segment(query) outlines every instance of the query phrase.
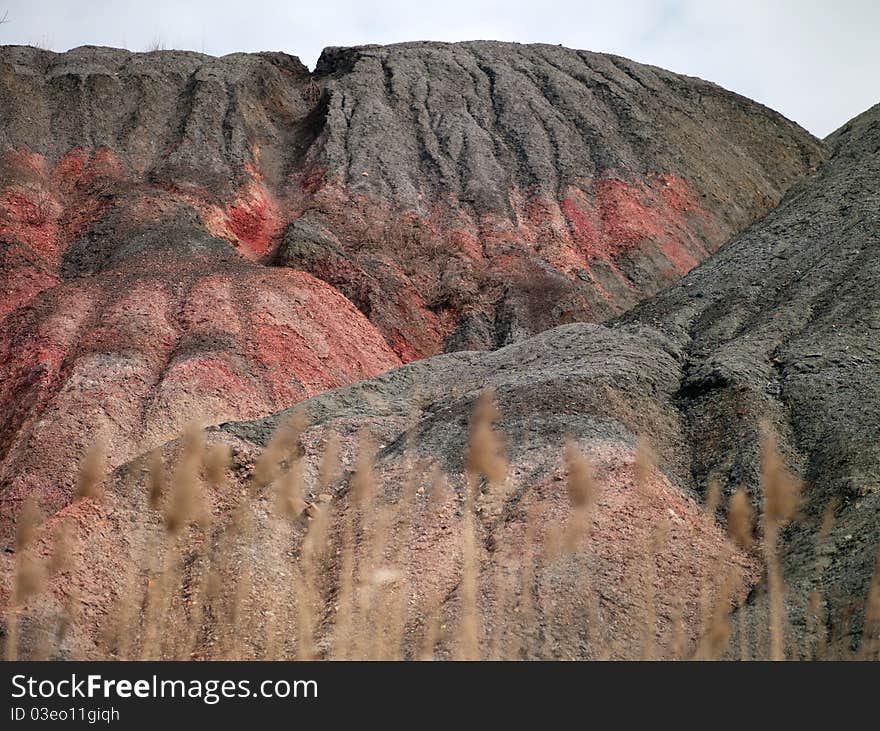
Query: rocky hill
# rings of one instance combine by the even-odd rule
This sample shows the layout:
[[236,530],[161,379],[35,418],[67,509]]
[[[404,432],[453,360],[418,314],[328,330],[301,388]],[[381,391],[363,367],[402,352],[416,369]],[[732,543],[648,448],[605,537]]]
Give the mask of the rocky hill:
[[495,348],[564,322],[605,319],[675,279],[772,206],[792,183],[810,173],[825,155],[819,142],[780,115],[708,83],[617,58],[553,47],[492,43],[420,44],[326,50],[313,75],[294,57],[270,53],[214,58],[190,52],[136,53],[88,46],[59,54],[27,47],[0,48],[0,318],[0,407],[7,416],[0,428],[0,480],[4,537],[22,496],[39,489],[50,512],[66,504],[83,447],[103,432],[113,466],[169,438],[194,416],[209,423],[264,415],[308,396],[444,350]]
[[[327,49],[312,75],[294,59],[274,53],[214,58],[179,52],[140,54],[88,47],[60,55],[21,47],[0,49],[0,144],[5,149],[0,190],[3,314],[0,336],[2,527],[9,544],[23,496],[36,493],[50,517],[38,545],[46,556],[57,528],[73,523],[78,539],[73,561],[20,632],[32,649],[72,596],[85,597],[79,628],[55,648],[61,654],[93,654],[123,592],[118,582],[155,551],[163,520],[149,505],[151,448],[175,465],[188,446],[174,438],[194,416],[213,424],[208,443],[229,447],[232,461],[220,480],[204,474],[213,521],[180,541],[184,581],[221,541],[241,495],[249,495],[257,524],[273,536],[273,482],[260,477],[261,453],[292,415],[308,423],[289,457],[302,460],[307,511],[284,545],[249,543],[222,575],[236,591],[267,598],[291,581],[272,551],[307,552],[306,527],[324,504],[335,515],[315,623],[317,651],[331,656],[346,564],[346,526],[359,524],[359,454],[374,443],[377,504],[413,508],[383,550],[406,555],[401,653],[415,657],[436,612],[439,627],[457,627],[468,604],[462,566],[473,560],[486,646],[515,635],[517,657],[591,658],[698,655],[711,604],[724,593],[735,611],[729,653],[767,654],[766,592],[760,551],[730,542],[726,529],[726,500],[742,485],[757,509],[763,501],[760,467],[761,421],[778,433],[782,458],[804,485],[799,517],[782,535],[788,656],[842,656],[864,645],[865,607],[878,547],[880,356],[876,343],[880,194],[880,106],[851,121],[822,143],[773,112],[707,83],[613,57],[555,47],[478,43]],[[501,492],[482,482],[475,498],[475,555],[468,555],[469,428],[485,389],[494,391],[507,468]],[[586,551],[532,556],[536,530],[551,547],[555,528],[573,521],[565,441],[573,440],[593,465],[598,489]],[[111,474],[102,499],[69,503],[79,459],[100,432],[107,444]],[[242,640],[261,657],[272,607],[256,608]],[[329,479],[321,461],[337,435],[342,472]],[[722,504],[715,512],[703,508],[710,480],[720,484]],[[200,657],[225,656],[210,624]],[[10,596],[14,555],[4,558],[3,602]],[[528,589],[512,602],[510,584],[527,568]],[[439,633],[437,654],[455,655],[455,636]],[[382,565],[380,586],[404,580]]]

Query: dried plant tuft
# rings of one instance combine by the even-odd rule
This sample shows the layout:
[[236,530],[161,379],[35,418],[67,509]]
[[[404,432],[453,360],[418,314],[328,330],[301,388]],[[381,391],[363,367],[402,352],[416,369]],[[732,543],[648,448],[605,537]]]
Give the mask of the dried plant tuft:
[[162,456],[161,451],[157,449],[150,453],[148,468],[148,502],[151,509],[158,510],[161,505],[162,498],[165,490],[166,476],[165,466]]
[[656,469],[657,463],[657,455],[649,441],[645,436],[640,436],[637,441],[634,464],[633,467],[636,490],[643,499],[648,499],[650,481]]
[[32,493],[25,498],[18,516],[16,531],[16,551],[22,551],[28,547],[34,539],[38,528],[42,521],[42,515],[38,505],[36,495]]
[[199,424],[191,423],[185,430],[182,438],[183,446],[179,462],[175,471],[165,518],[166,529],[171,534],[177,534],[189,523],[205,517],[198,514],[201,507],[199,478],[204,454],[204,436]]
[[593,509],[597,499],[598,492],[591,464],[574,442],[570,441],[565,445],[564,458],[567,474],[567,490],[569,501],[572,507],[572,513],[562,539],[562,547],[569,552],[574,551],[585,536],[589,534]]
[[778,441],[769,423],[765,422],[762,426],[761,475],[764,494],[764,516],[765,526],[772,530],[781,528],[795,516],[800,504],[800,483],[786,468],[778,450]]
[[352,496],[356,507],[362,509],[370,503],[376,491],[376,480],[373,471],[374,447],[368,435],[362,435],[357,460],[356,468],[351,480]]
[[495,399],[494,391],[486,390],[476,401],[472,417],[466,468],[469,473],[475,476],[484,475],[491,484],[500,484],[505,480],[507,472],[507,463],[504,457],[504,447],[500,437],[493,427],[500,414]]
[[13,600],[14,605],[22,605],[29,599],[42,591],[45,583],[45,572],[44,567],[40,560],[29,551],[26,551],[17,556],[17,563],[15,577],[15,586]]
[[55,574],[69,569],[71,566],[74,547],[74,533],[73,524],[70,519],[65,519],[60,523],[55,532],[54,537],[53,549],[48,565],[48,569],[51,574]]
[[708,483],[705,496],[705,509],[707,514],[714,520],[721,501],[722,492],[720,483],[717,479],[711,478]]
[[306,503],[304,499],[304,490],[303,467],[301,460],[295,460],[276,482],[276,495],[275,512],[276,516],[292,521],[298,519],[306,509]]
[[98,437],[88,449],[80,464],[77,479],[75,494],[77,499],[95,498],[100,497],[102,481],[106,472],[106,448],[103,438]]
[[303,414],[297,413],[287,419],[278,427],[257,461],[252,478],[255,488],[265,487],[279,477],[282,462],[294,455],[295,450],[298,450],[300,438],[306,427],[306,422]]
[[209,483],[215,487],[222,487],[226,485],[227,477],[227,472],[231,458],[231,452],[229,446],[223,443],[214,443],[206,450],[205,457],[205,475]]
[[727,528],[728,534],[737,546],[745,550],[751,548],[753,541],[754,511],[747,493],[741,486],[734,493],[729,501]]
[[341,463],[340,458],[341,454],[339,438],[335,433],[331,433],[328,437],[318,469],[318,481],[320,489],[323,491],[329,490],[339,479],[341,474]]

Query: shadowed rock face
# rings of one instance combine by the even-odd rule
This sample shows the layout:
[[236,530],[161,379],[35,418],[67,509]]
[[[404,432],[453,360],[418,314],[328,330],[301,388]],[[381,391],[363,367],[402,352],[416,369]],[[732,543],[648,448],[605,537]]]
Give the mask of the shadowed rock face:
[[[804,632],[803,608],[810,591],[820,591],[829,634],[843,648],[857,647],[862,629],[862,609],[880,545],[880,446],[876,437],[880,430],[880,303],[877,296],[880,280],[880,106],[872,107],[826,139],[832,157],[812,180],[793,189],[771,214],[744,232],[678,284],[625,316],[624,321],[655,325],[686,349],[679,401],[693,455],[692,472],[699,483],[714,474],[730,490],[742,483],[757,491],[757,421],[769,417],[783,434],[789,460],[805,481],[802,517],[789,531],[786,568],[793,591],[791,607],[799,634]],[[827,505],[835,506],[835,523],[827,541],[817,550],[815,541]]]
[[773,204],[824,157],[819,142],[779,115],[711,84],[617,58],[553,47],[491,43],[421,44],[326,50],[313,75],[294,57],[270,53],[210,57],[190,52],[135,53],[87,46],[62,54],[21,47],[0,48],[0,406],[7,415],[0,430],[0,479],[4,538],[22,495],[37,488],[51,511],[65,504],[82,447],[104,431],[112,466],[171,437],[189,417],[217,421],[257,417],[319,392],[446,350],[495,348],[566,321],[605,319],[682,274]]

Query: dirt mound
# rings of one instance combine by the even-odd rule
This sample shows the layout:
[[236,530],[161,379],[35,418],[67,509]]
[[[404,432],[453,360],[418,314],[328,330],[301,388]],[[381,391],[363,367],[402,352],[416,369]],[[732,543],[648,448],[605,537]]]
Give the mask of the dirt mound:
[[174,437],[194,417],[208,424],[245,415],[256,417],[331,388],[385,371],[401,363],[374,327],[338,292],[305,272],[254,265],[238,257],[230,246],[194,226],[187,230],[177,218],[170,229],[159,222],[144,231],[131,233],[124,258],[93,275],[61,283],[8,316],[0,328],[0,361],[4,371],[0,399],[5,416],[0,431],[3,483],[3,533],[6,538],[22,499],[31,492],[39,493],[43,509],[52,512],[66,505],[72,493],[79,461],[89,445],[100,439],[106,443],[111,468]]
[[[207,557],[220,555],[242,495],[258,526],[233,570],[219,568],[224,586],[245,586],[253,599],[237,651],[266,657],[266,636],[281,615],[272,602],[289,590],[304,599],[276,551],[299,553],[308,522],[295,524],[292,537],[279,548],[268,547],[287,532],[273,522],[276,484],[255,482],[261,453],[293,414],[304,414],[308,426],[299,440],[307,503],[331,505],[337,533],[321,576],[322,594],[317,610],[315,640],[322,653],[332,654],[342,555],[339,535],[348,521],[364,521],[351,497],[352,474],[369,442],[378,446],[374,469],[378,510],[410,500],[407,527],[388,531],[386,553],[405,557],[389,565],[388,573],[403,572],[406,604],[402,644],[391,654],[418,657],[431,610],[442,619],[435,655],[456,656],[464,543],[462,509],[467,480],[468,428],[476,400],[486,387],[494,388],[501,416],[495,427],[503,437],[510,469],[501,494],[485,486],[477,500],[477,556],[482,612],[492,619],[481,624],[480,640],[487,648],[511,632],[518,650],[503,643],[494,649],[500,657],[621,658],[643,656],[647,630],[658,655],[693,653],[706,604],[724,584],[740,602],[759,576],[756,559],[735,547],[689,486],[687,451],[672,398],[678,387],[678,354],[651,332],[574,323],[489,354],[454,353],[420,361],[366,381],[322,394],[265,420],[226,424],[210,432],[210,444],[226,443],[233,453],[223,489],[207,489],[212,525],[186,535],[180,549],[183,563],[199,573]],[[52,593],[21,626],[22,641],[34,648],[64,612],[71,596],[91,598],[81,606],[77,629],[50,650],[63,656],[101,654],[102,632],[113,623],[133,568],[154,565],[163,534],[161,517],[147,505],[150,457],[119,468],[107,482],[103,499],[78,501],[57,514],[46,524],[38,552],[51,556],[53,538],[64,521],[77,527],[72,567],[51,585]],[[573,437],[592,463],[599,486],[588,550],[551,557],[535,556],[533,587],[513,603],[504,588],[531,554],[536,529],[542,543],[553,543],[555,529],[573,521],[561,448],[565,440]],[[339,438],[341,476],[328,483],[320,476],[328,443]],[[219,629],[210,623],[205,642],[194,650],[201,657],[225,657]],[[657,435],[658,466],[640,456],[637,434]],[[302,653],[301,618],[275,627]],[[181,458],[179,441],[162,449],[171,471]],[[656,621],[645,626],[645,603],[656,599]]]
[[[225,425],[210,436],[234,448],[228,491],[210,493],[220,531],[271,433],[290,412],[246,423],[297,402],[311,424],[302,439],[313,502],[320,455],[332,432],[342,435],[344,475],[325,488],[341,522],[351,513],[349,482],[364,428],[380,446],[375,466],[381,499],[394,503],[409,478],[428,486],[436,469],[448,474],[450,488],[407,545],[413,610],[405,652],[413,653],[425,624],[424,606],[437,598],[450,627],[460,612],[467,425],[480,392],[495,389],[510,468],[503,498],[487,493],[479,506],[477,563],[482,600],[493,617],[505,614],[497,569],[528,548],[535,514],[552,526],[571,521],[561,444],[573,438],[593,462],[601,485],[589,552],[537,565],[531,590],[536,620],[520,632],[522,657],[633,657],[648,644],[669,652],[683,619],[692,648],[710,596],[724,588],[739,605],[760,580],[757,557],[731,545],[721,524],[698,505],[710,474],[730,489],[744,483],[758,502],[757,418],[774,416],[787,457],[808,481],[806,519],[788,535],[787,572],[798,577],[798,602],[809,594],[810,541],[828,494],[841,496],[828,588],[830,634],[839,645],[859,635],[858,614],[838,607],[846,593],[863,601],[875,539],[871,529],[877,454],[863,439],[875,425],[876,360],[870,336],[876,255],[876,114],[871,112],[828,140],[834,155],[813,180],[786,191],[824,163],[823,145],[777,114],[708,83],[617,58],[548,46],[418,43],[325,51],[314,74],[282,53],[226,56],[84,48],[61,54],[14,47],[0,49],[0,254],[3,258],[0,357],[2,536],[9,544],[23,497],[35,492],[50,514],[42,548],[65,519],[77,526],[76,568],[51,589],[56,611],[74,595],[86,598],[76,654],[94,652],[97,630],[122,592],[117,579],[151,551],[162,524],[146,508],[146,461],[129,459],[171,439],[192,416]],[[102,433],[114,468],[103,499],[68,504],[83,451]],[[577,322],[613,317],[687,272],[782,201],[778,207],[675,286],[610,326]],[[596,610],[609,630],[599,648],[575,618]],[[271,517],[271,485],[263,485],[252,507],[265,524]],[[271,586],[287,580],[268,564],[255,580]],[[649,434],[658,462],[646,461],[637,439]],[[8,600],[14,558],[7,555],[2,590]],[[584,607],[586,577],[597,604]],[[189,537],[207,547],[215,535]],[[656,620],[642,627],[649,604]],[[332,612],[318,624],[332,630]]]
[[[323,122],[305,157],[314,191],[304,218],[287,231],[278,260],[302,267],[340,288],[391,340],[401,357],[451,350],[498,347],[564,322],[605,319],[672,281],[777,202],[790,183],[815,167],[824,155],[819,146],[800,129],[778,115],[708,83],[614,57],[551,46],[478,42],[453,44],[422,43],[326,50],[316,66],[315,81],[324,91],[317,110]],[[410,327],[398,326],[400,308],[409,312]]]
[[[214,421],[266,414],[305,396],[444,350],[497,347],[566,321],[604,319],[679,276],[768,208],[824,156],[819,142],[777,114],[708,83],[617,58],[553,47],[490,43],[420,44],[326,50],[313,75],[296,59],[283,54],[235,54],[218,59],[190,52],[134,53],[88,46],[60,54],[24,47],[0,48],[0,302],[4,421],[0,442],[4,537],[22,494],[42,484],[52,510],[64,503],[81,446],[103,429],[115,434],[109,446],[114,465],[169,437],[184,413]],[[39,457],[32,447],[39,442],[53,457]]]
[[733,234],[775,205],[790,184],[812,170],[824,156],[818,141],[779,115],[714,85],[613,57],[553,47],[496,43],[418,44],[326,50],[312,75],[294,58],[280,54],[239,54],[218,58],[183,52],[132,53],[86,46],[61,55],[17,46],[2,49],[0,144],[5,152],[5,217],[16,247],[5,258],[29,276],[6,284],[5,312],[61,278],[88,274],[101,259],[58,267],[69,248],[91,249],[91,228],[112,217],[111,230],[139,223],[155,197],[194,209],[208,232],[231,243],[244,258],[311,271],[341,290],[375,324],[403,360],[465,347],[493,347],[576,318],[597,321],[621,311],[689,269]]

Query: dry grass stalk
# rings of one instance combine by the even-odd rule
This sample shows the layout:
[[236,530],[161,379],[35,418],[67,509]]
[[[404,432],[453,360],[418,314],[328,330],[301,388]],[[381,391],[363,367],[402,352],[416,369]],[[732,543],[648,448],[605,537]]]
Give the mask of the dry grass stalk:
[[341,473],[340,447],[339,438],[337,434],[331,432],[324,447],[324,452],[318,468],[318,482],[319,488],[323,491],[327,491],[340,479]]
[[389,641],[385,636],[386,610],[382,603],[386,591],[390,591],[401,576],[396,568],[386,565],[386,551],[393,521],[393,510],[389,505],[375,506],[370,519],[362,526],[364,551],[360,561],[360,570],[358,580],[358,601],[359,621],[356,629],[358,658],[378,658]]
[[496,554],[496,564],[493,573],[493,581],[495,601],[495,610],[492,620],[492,633],[490,645],[486,659],[496,661],[504,660],[508,656],[506,650],[508,643],[508,636],[511,630],[510,619],[513,613],[518,572],[518,563],[514,555],[502,557]]
[[762,485],[764,493],[764,528],[777,532],[793,519],[800,505],[800,483],[787,469],[779,452],[777,438],[769,424],[765,423],[762,427],[761,470]]
[[637,493],[642,500],[650,500],[649,492],[651,483],[657,464],[657,457],[655,451],[646,437],[640,436],[637,441],[634,461],[633,465],[634,475],[634,482]]
[[304,497],[304,488],[303,465],[301,460],[295,460],[277,481],[275,507],[275,516],[288,521],[294,521],[300,518],[307,507]]
[[58,526],[55,531],[53,538],[53,546],[48,566],[49,573],[53,575],[71,569],[74,551],[74,533],[73,524],[70,519],[64,519]]
[[41,592],[45,585],[45,569],[39,558],[29,551],[22,551],[17,555],[14,590],[11,604],[19,607]]
[[86,452],[80,464],[76,482],[75,495],[77,499],[95,498],[100,497],[102,481],[106,472],[106,449],[103,438],[98,437]]
[[[228,526],[212,539],[203,531],[186,531],[191,524],[208,525],[201,476],[216,489],[229,486],[229,448],[221,443],[206,449],[198,427],[187,428],[178,463],[169,481],[159,450],[150,455],[147,482],[150,506],[165,506],[165,534],[147,519],[142,528],[160,542],[143,541],[144,562],[152,555],[158,563],[144,575],[137,566],[125,578],[106,633],[106,655],[126,659],[212,657],[231,659],[399,658],[409,652],[429,660],[442,642],[460,659],[546,657],[555,652],[566,604],[548,601],[543,617],[536,610],[537,570],[561,555],[581,550],[589,538],[598,491],[590,463],[572,442],[564,451],[570,518],[563,526],[544,520],[539,501],[530,505],[522,543],[509,546],[499,541],[479,499],[501,494],[508,472],[501,437],[493,428],[499,413],[490,392],[476,401],[466,459],[466,490],[461,524],[461,574],[456,591],[458,618],[444,636],[448,583],[429,589],[416,616],[408,615],[411,592],[408,557],[425,510],[437,510],[451,501],[445,475],[435,464],[427,499],[415,509],[423,466],[413,464],[408,449],[400,500],[387,505],[373,463],[373,444],[363,435],[350,485],[352,502],[333,524],[328,498],[309,505],[299,444],[304,425],[300,418],[284,424],[256,462],[251,492],[235,509]],[[598,596],[589,577],[581,577],[583,598],[578,610],[594,658],[603,659],[630,651],[647,659],[657,657],[656,560],[667,540],[668,523],[643,532],[624,588],[641,612],[642,648],[617,645],[601,621]],[[770,610],[770,657],[785,658],[785,614],[778,542],[781,530],[797,513],[799,484],[785,469],[772,433],[764,432],[761,472],[765,500],[762,524]],[[33,498],[22,505],[16,536],[15,577],[7,622],[6,657],[18,656],[19,613],[42,588],[46,569],[55,576],[70,570],[72,522],[58,525],[52,554],[45,568],[34,550],[40,517]],[[708,574],[725,577],[711,606],[708,591],[702,599],[696,657],[711,659],[725,657],[731,637],[731,613],[736,581],[725,569],[731,555],[724,554]],[[834,504],[828,506],[817,535],[817,584],[807,608],[810,638],[802,649],[805,656],[821,656],[826,643],[821,578],[829,560],[823,549],[833,527]],[[726,520],[730,539],[744,551],[754,545],[754,514],[746,492],[740,487],[731,497]],[[880,649],[880,572],[872,583],[865,611],[860,658],[876,658]],[[633,464],[637,497],[650,506],[657,473],[653,453],[641,440]],[[319,491],[329,493],[340,478],[339,440],[331,434],[318,470]],[[95,497],[103,474],[103,456],[89,450],[78,479],[80,497]],[[679,596],[672,607],[670,650],[672,658],[685,657],[684,600]],[[58,646],[77,621],[77,595],[71,590],[54,634]],[[492,604],[481,602],[483,550],[493,553]],[[740,657],[749,658],[745,607],[739,607]],[[706,510],[714,516],[721,493],[713,481],[707,489]],[[414,648],[405,643],[407,627],[423,628]],[[268,567],[274,576],[293,576],[293,582],[272,581],[259,572]],[[36,655],[52,657],[51,631]],[[268,520],[261,487],[272,486]],[[484,628],[490,635],[486,649],[480,644]],[[483,477],[489,487],[477,495]]]
[[148,503],[150,508],[154,510],[160,509],[165,491],[166,479],[166,473],[164,461],[160,450],[156,449],[150,454],[148,466]]
[[767,422],[762,425],[761,476],[764,495],[763,532],[763,545],[767,574],[769,610],[770,656],[771,660],[785,660],[785,626],[784,585],[781,565],[778,554],[778,542],[780,531],[794,516],[799,506],[800,483],[787,471],[778,450],[777,438]]
[[35,495],[31,494],[24,500],[17,519],[15,542],[16,553],[12,595],[7,608],[5,659],[9,661],[18,659],[18,630],[20,609],[29,599],[42,591],[45,579],[43,566],[31,551],[32,545],[36,538],[39,527],[42,522],[42,516]]
[[15,547],[17,552],[21,552],[28,548],[36,536],[39,527],[43,519],[37,500],[36,495],[32,493],[26,497],[19,512],[16,527]]
[[[754,523],[755,519],[753,507],[746,491],[741,487],[734,492],[729,501],[727,521],[727,529],[728,535],[735,545],[745,551],[750,550],[754,543]],[[743,603],[738,610],[739,655],[741,660],[747,660],[749,656],[748,633],[748,607]]]
[[702,640],[698,655],[701,659],[712,660],[717,660],[721,659],[728,646],[731,633],[731,624],[730,617],[732,609],[732,596],[735,584],[735,577],[729,573],[719,588],[709,623],[708,629]]
[[[160,563],[158,570],[148,577],[143,601],[144,630],[140,655],[142,659],[178,658],[187,653],[194,630],[192,616],[175,619],[188,606],[193,610],[185,595],[189,593],[183,568],[184,529],[191,524],[209,525],[211,516],[201,484],[200,476],[205,458],[204,434],[199,423],[193,422],[186,427],[182,436],[182,449],[165,501],[164,527],[166,535],[164,546],[157,546]],[[151,456],[148,471],[148,492],[150,507],[159,507],[165,488],[165,467],[157,450]],[[201,601],[200,591],[196,588],[197,601]]]
[[564,458],[567,475],[567,492],[572,511],[563,538],[563,549],[567,552],[574,552],[582,541],[589,536],[592,523],[592,513],[598,497],[598,490],[590,462],[572,441],[565,445]]
[[722,492],[721,485],[717,479],[713,478],[708,481],[705,497],[704,506],[707,514],[714,520],[719,506],[721,502]]
[[[641,638],[640,657],[644,660],[653,660],[656,656],[656,614],[654,585],[655,565],[655,543],[658,537],[650,527],[641,531],[634,551],[637,558],[637,569],[626,579],[629,589],[639,605],[641,612]],[[651,483],[657,470],[657,460],[656,453],[646,437],[640,436],[637,441],[633,467],[633,474],[636,500],[649,510],[652,506]]]
[[204,462],[205,476],[209,483],[216,488],[222,489],[226,487],[227,483],[227,473],[231,459],[231,452],[229,446],[223,443],[214,443],[206,450]]
[[[272,448],[265,451],[258,464],[263,464],[267,474],[276,474],[281,468],[283,461],[287,461],[288,467],[277,479],[274,486],[274,505],[269,524],[271,528],[264,541],[264,553],[272,558],[272,565],[280,570],[287,564],[286,549],[291,542],[293,530],[305,513],[307,506],[305,501],[304,466],[300,454],[299,441],[307,425],[304,415],[297,414],[285,424],[285,436],[279,440],[271,440]],[[265,657],[272,660],[283,659],[286,653],[285,644],[286,627],[291,619],[291,605],[296,605],[296,596],[287,597],[285,591],[270,591],[265,603],[267,616]],[[271,464],[267,461],[270,457],[278,462]]]
[[[368,434],[364,433],[361,436],[355,471],[351,479],[351,491],[354,507],[359,511],[363,512],[372,502],[377,490],[376,481],[373,471],[373,464],[375,452],[375,448]],[[333,478],[326,478],[328,486]]]
[[466,463],[467,472],[475,476],[483,475],[493,485],[502,485],[506,478],[508,466],[504,454],[503,442],[493,427],[500,414],[495,401],[495,394],[490,390],[486,390],[476,401],[472,415]]
[[[500,414],[495,401],[494,393],[490,390],[482,393],[475,403],[471,421],[467,455],[465,463],[466,473],[466,491],[465,500],[475,512],[481,523],[491,534],[500,523],[508,495],[508,465],[504,453],[504,445],[500,434],[495,430],[494,425]],[[485,485],[480,484],[485,477]]]
[[748,550],[753,546],[754,518],[754,511],[747,493],[741,486],[735,491],[730,500],[728,510],[727,530],[730,538],[737,546],[744,550]]
[[[457,658],[464,660],[477,660],[480,656],[479,638],[480,630],[478,599],[480,569],[479,564],[476,513],[480,476],[486,477],[491,491],[500,493],[506,481],[508,468],[504,453],[503,443],[493,427],[500,414],[496,404],[494,392],[487,390],[482,393],[475,403],[471,421],[467,455],[465,460],[466,482],[464,511],[461,520],[462,542],[462,574],[459,586],[460,614],[456,647]],[[503,494],[492,495],[490,510],[495,507],[498,514],[504,498]]]
[[285,420],[276,430],[255,464],[252,480],[253,488],[258,489],[272,483],[279,475],[282,462],[294,453],[298,448],[300,438],[305,429],[306,424],[304,415],[298,413]]
[[[297,647],[297,659],[308,660],[318,659],[318,650],[315,641],[320,602],[319,581],[322,568],[324,555],[327,549],[330,523],[330,507],[323,505],[310,506],[307,515],[310,521],[306,535],[301,547],[299,566],[294,569],[298,640]],[[338,439],[333,434],[326,446],[319,470],[319,485],[327,490],[340,471]]]
[[144,603],[144,635],[141,650],[141,660],[162,660],[162,648],[167,639],[166,634],[169,619],[168,614],[173,598],[171,589],[176,583],[175,563],[178,546],[175,534],[169,530],[167,534],[167,543],[162,554],[162,567],[158,572],[148,577]]
[[451,492],[449,486],[447,477],[436,463],[432,467],[431,476],[429,482],[427,508],[429,512],[435,512],[439,510],[444,501],[450,496]]
[[473,516],[467,512],[462,519],[462,575],[459,590],[461,607],[457,643],[457,660],[475,661],[480,659],[479,642],[479,631],[478,589],[479,575],[476,535]]
[[404,636],[407,624],[407,616],[411,586],[407,570],[407,560],[414,537],[415,531],[416,508],[415,503],[419,487],[419,481],[417,476],[422,470],[417,470],[413,455],[415,450],[413,439],[415,430],[410,430],[406,444],[405,467],[405,477],[400,499],[397,503],[389,548],[392,564],[390,568],[397,578],[389,584],[386,619],[383,635],[386,641],[382,649],[382,658],[396,660],[402,658]]
[[815,589],[809,594],[806,610],[806,629],[804,639],[804,657],[815,659],[822,657],[826,650],[828,638],[824,594],[824,577],[826,570],[830,567],[833,548],[829,539],[834,526],[836,512],[838,505],[838,498],[833,498],[826,504],[815,540],[816,561],[815,574]]
[[355,590],[354,582],[355,560],[355,545],[353,520],[351,511],[347,511],[343,519],[341,557],[339,575],[339,589],[337,597],[333,641],[333,653],[336,658],[342,660],[351,659],[352,645],[352,634],[354,630]]
[[173,535],[177,535],[188,523],[206,520],[199,479],[204,453],[203,435],[198,425],[192,424],[187,427],[183,437],[183,451],[174,474],[173,483],[165,518],[166,530]]

